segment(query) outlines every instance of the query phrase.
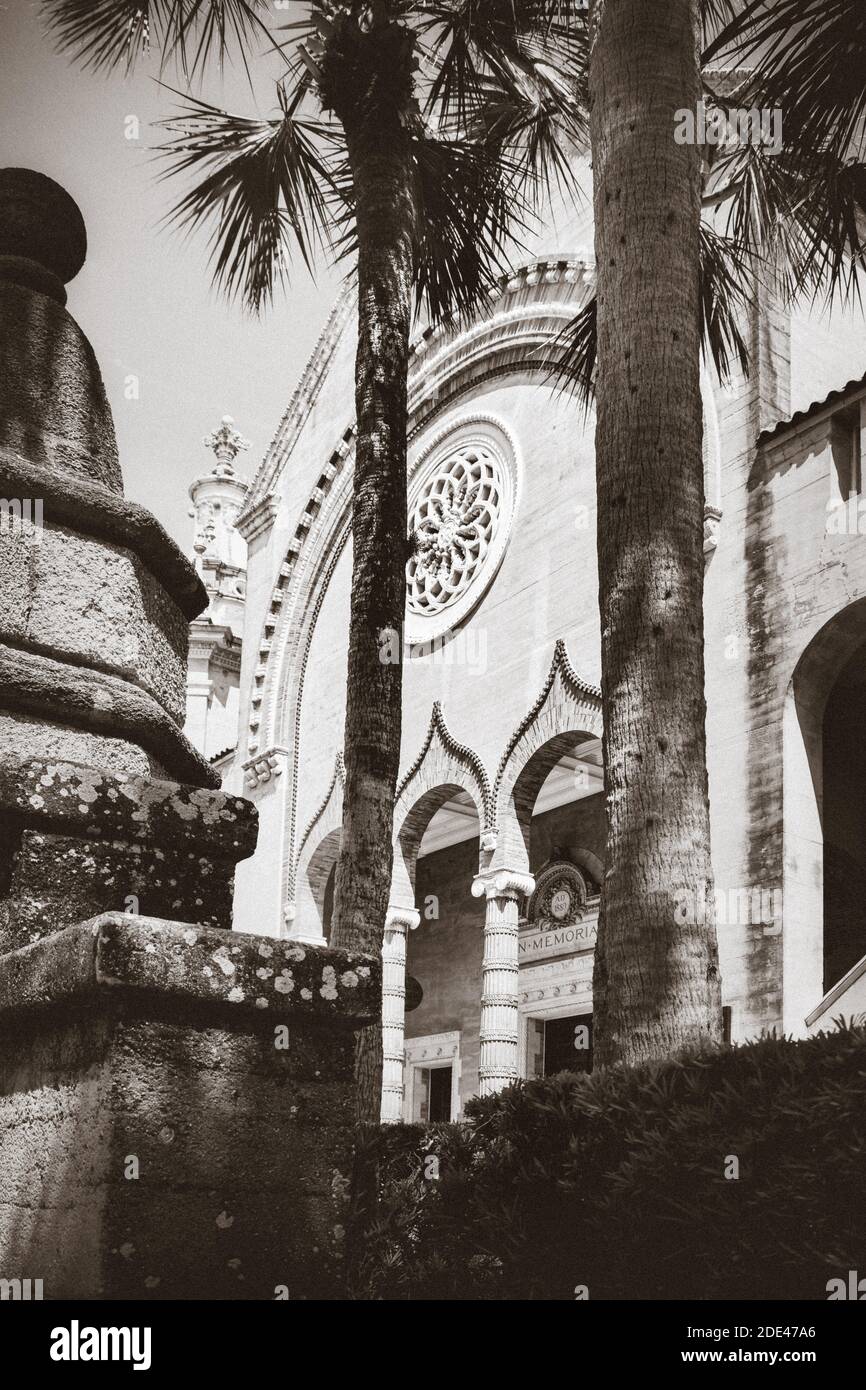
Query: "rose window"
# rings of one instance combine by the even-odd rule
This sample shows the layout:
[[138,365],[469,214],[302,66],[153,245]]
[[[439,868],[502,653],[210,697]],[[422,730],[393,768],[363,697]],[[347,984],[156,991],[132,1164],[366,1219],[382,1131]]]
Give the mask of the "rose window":
[[410,529],[415,541],[415,551],[407,566],[407,602],[410,613],[422,617],[432,616],[461,599],[473,585],[495,543],[503,509],[504,493],[502,469],[494,450],[479,442],[468,442],[450,454],[425,478],[410,514]]

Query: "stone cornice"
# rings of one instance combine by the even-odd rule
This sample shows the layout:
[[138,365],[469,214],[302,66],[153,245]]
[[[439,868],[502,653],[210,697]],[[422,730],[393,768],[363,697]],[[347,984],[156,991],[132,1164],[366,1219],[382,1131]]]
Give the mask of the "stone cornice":
[[49,723],[59,721],[114,737],[125,738],[154,755],[172,777],[203,787],[219,787],[220,776],[191,744],[162,706],[143,689],[122,678],[0,644],[0,709],[29,714]]
[[195,1009],[230,1010],[239,1022],[245,1017],[271,1029],[274,1019],[304,1019],[353,1030],[380,1017],[381,965],[374,957],[323,947],[314,947],[260,936],[119,913],[107,913],[0,956],[0,1019],[4,1022],[33,1011],[58,1008],[102,995],[153,1002],[158,997],[169,998]]
[[248,545],[260,535],[271,529],[279,511],[279,500],[274,494],[269,492],[252,506],[247,505],[245,509],[236,519],[234,524],[236,529]]
[[42,498],[45,524],[67,525],[78,532],[128,548],[138,556],[154,577],[168,592],[188,620],[192,620],[206,608],[208,601],[206,590],[190,562],[160,524],[146,508],[99,485],[23,459],[0,448],[0,496]]
[[189,643],[189,662],[205,660],[209,663],[213,662],[222,669],[231,672],[239,672],[241,667],[242,653],[242,641],[235,636],[230,626],[215,624],[206,618],[193,621],[190,626]]

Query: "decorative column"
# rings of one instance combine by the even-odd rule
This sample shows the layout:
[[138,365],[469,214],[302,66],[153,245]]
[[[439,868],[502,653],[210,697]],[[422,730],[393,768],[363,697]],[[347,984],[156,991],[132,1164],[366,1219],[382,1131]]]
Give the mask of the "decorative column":
[[402,1117],[403,1098],[406,938],[407,929],[416,929],[420,922],[420,913],[413,908],[391,906],[387,911],[382,952],[383,971],[382,1002],[383,1068],[381,1119],[383,1123],[400,1121]]
[[478,875],[472,885],[473,897],[486,896],[480,1030],[479,1090],[481,1096],[495,1093],[518,1078],[518,954],[519,900],[533,892],[535,884],[531,875],[506,869],[496,869]]

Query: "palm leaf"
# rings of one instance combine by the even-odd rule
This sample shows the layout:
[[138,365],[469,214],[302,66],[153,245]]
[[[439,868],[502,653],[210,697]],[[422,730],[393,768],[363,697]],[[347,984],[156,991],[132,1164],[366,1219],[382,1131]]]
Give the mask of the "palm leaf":
[[743,262],[759,264],[775,279],[781,292],[790,299],[803,293],[845,298],[858,293],[863,271],[866,223],[866,167],[863,163],[840,160],[831,149],[817,149],[805,140],[798,145],[788,144],[775,156],[757,144],[747,144],[722,158],[714,167],[711,188],[720,187],[713,201],[728,204],[726,232]]
[[701,19],[705,38],[709,41],[710,35],[716,35],[721,29],[732,21],[738,12],[739,6],[736,0],[700,0]]
[[420,129],[413,134],[412,149],[416,194],[415,282],[418,305],[423,305],[432,324],[485,308],[498,277],[508,268],[508,247],[513,246],[525,225],[523,204],[509,162],[483,145],[466,140],[444,140]]
[[866,63],[866,6],[859,0],[754,0],[721,31],[704,54],[704,61],[736,55],[739,62],[754,66],[752,100],[759,105],[782,109],[785,128],[796,141],[805,136],[813,147],[831,152],[839,160],[851,155],[860,160],[866,159],[866,83],[863,70]]
[[252,40],[269,35],[263,16],[268,10],[266,0],[43,0],[42,14],[61,51],[71,52],[86,68],[109,71],[122,66],[128,73],[153,46],[159,53],[161,65],[176,57],[184,73],[190,76],[215,53],[221,63],[232,48],[237,48],[245,63]]
[[159,152],[170,160],[166,175],[204,168],[209,172],[172,209],[170,221],[192,228],[211,223],[213,280],[231,296],[241,294],[249,308],[258,313],[272,298],[277,284],[285,281],[292,250],[297,249],[312,274],[314,250],[329,246],[335,219],[328,200],[335,188],[327,145],[334,132],[317,122],[299,117],[297,110],[303,92],[301,87],[289,98],[280,87],[282,112],[279,119],[241,118],[188,95],[181,113],[161,123],[172,135]]
[[597,299],[594,292],[575,317],[569,321],[553,341],[549,355],[552,377],[561,388],[572,390],[587,412],[594,400],[597,353]]
[[430,65],[432,73],[426,96],[426,112],[447,129],[470,137],[487,139],[521,163],[524,176],[543,184],[570,179],[573,147],[586,141],[588,45],[587,10],[574,0],[431,0],[419,8],[430,37]]
[[711,357],[720,380],[730,380],[732,363],[735,358],[744,375],[748,375],[749,365],[748,351],[740,326],[748,300],[750,279],[747,267],[737,247],[703,221],[701,225],[700,268],[701,319],[703,351]]

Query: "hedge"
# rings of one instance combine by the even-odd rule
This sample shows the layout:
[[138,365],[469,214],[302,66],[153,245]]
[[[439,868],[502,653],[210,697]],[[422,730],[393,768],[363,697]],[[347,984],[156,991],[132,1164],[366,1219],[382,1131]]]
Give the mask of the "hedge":
[[469,1102],[465,1122],[449,1125],[383,1127],[375,1142],[379,1161],[379,1204],[361,1262],[355,1296],[367,1299],[827,1299],[827,1281],[866,1267],[866,1030],[841,1023],[839,1030],[799,1042],[770,1035],[750,1044],[635,1068],[618,1067],[519,1083],[495,1096]]

